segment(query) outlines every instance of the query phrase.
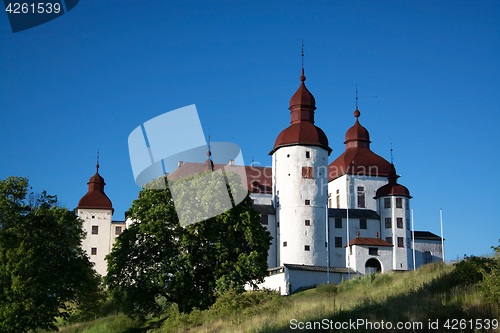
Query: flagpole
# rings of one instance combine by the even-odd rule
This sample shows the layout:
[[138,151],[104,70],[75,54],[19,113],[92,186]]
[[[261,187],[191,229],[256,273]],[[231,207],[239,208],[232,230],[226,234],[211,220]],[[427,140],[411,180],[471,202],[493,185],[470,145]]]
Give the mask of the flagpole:
[[330,281],[329,276],[330,271],[329,256],[329,225],[328,206],[328,190],[327,188],[326,203],[326,236],[327,254],[327,282],[329,285]]
[[440,209],[440,214],[441,230],[441,236],[442,250],[443,258],[443,262],[445,262],[445,251],[444,246],[443,229],[443,224],[442,213],[442,209]]
[[415,256],[415,237],[414,224],[413,209],[413,207],[411,211],[412,229],[412,239],[413,257],[413,270],[416,270],[416,266],[415,261],[416,263]]
[[350,199],[349,182],[350,180],[348,174],[346,174],[347,183],[346,181],[347,189],[347,207],[346,211],[347,229],[347,240],[348,256],[347,254],[348,260],[348,279],[350,279],[350,252],[349,241],[350,243],[349,236],[349,207]]

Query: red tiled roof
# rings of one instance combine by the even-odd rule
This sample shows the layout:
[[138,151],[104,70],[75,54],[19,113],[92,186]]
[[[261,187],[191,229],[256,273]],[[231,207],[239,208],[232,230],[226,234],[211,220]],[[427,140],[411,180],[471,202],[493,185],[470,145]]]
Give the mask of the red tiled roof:
[[391,164],[383,158],[371,151],[370,146],[369,133],[359,122],[360,111],[356,109],[353,115],[357,118],[355,124],[346,132],[345,139],[346,150],[335,160],[329,166],[329,180],[332,180],[346,173],[357,175],[366,175],[387,177],[391,169]]
[[[113,209],[112,204],[110,200],[104,192],[104,186],[106,185],[103,178],[98,174],[96,170],[96,174],[90,178],[88,183],[89,187],[88,192],[80,200],[77,208],[100,209]],[[98,165],[95,167],[98,169]]]
[[379,238],[371,238],[359,237],[355,237],[349,244],[349,246],[356,245],[380,246],[394,247],[393,246],[393,245]]
[[299,122],[289,126],[279,134],[275,142],[274,147],[269,154],[272,155],[275,151],[281,147],[286,146],[299,144],[308,145],[320,146],[327,150],[330,155],[332,149],[328,145],[328,140],[326,134],[318,127],[309,122]]
[[314,97],[305,86],[304,82],[306,79],[304,75],[304,69],[302,69],[302,74],[300,78],[301,83],[298,89],[292,97],[290,101],[290,109],[291,125],[285,129],[278,135],[273,148],[269,154],[272,155],[275,151],[281,147],[300,144],[303,145],[308,145],[319,146],[325,149],[330,154],[332,150],[328,145],[328,140],[326,134],[318,127],[314,125],[314,119],[315,101]]
[[[240,166],[235,165],[235,166],[223,164],[214,164],[214,172],[222,168],[227,171],[232,171],[238,173],[242,179],[242,184],[245,185],[243,181],[243,170],[246,174],[246,184],[249,190],[255,193],[272,194],[272,168],[268,167],[246,166],[243,168]],[[179,168],[175,170],[172,174],[167,177],[170,179],[178,179],[196,174],[197,173],[203,173],[205,164],[202,163],[186,162]]]
[[409,190],[403,185],[397,183],[397,179],[400,177],[396,173],[395,167],[391,163],[391,170],[388,177],[389,183],[379,188],[376,193],[375,199],[379,197],[386,196],[405,196],[411,198]]
[[391,169],[391,164],[383,158],[373,152],[368,148],[348,148],[335,160],[329,165],[329,180],[334,179],[346,173],[357,175],[366,175],[387,177]]

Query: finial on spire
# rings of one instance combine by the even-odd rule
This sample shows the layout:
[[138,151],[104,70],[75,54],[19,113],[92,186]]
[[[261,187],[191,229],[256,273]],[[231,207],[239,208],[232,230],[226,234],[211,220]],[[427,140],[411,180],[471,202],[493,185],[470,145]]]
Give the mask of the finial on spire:
[[98,148],[97,157],[96,172],[98,172],[99,164],[99,150]]
[[356,85],[356,110],[358,110],[358,95],[357,82]]
[[392,142],[391,144],[391,150],[390,148],[391,154],[391,164],[393,164],[393,153]]
[[302,41],[302,45],[301,43],[302,49],[302,55],[301,53],[302,61],[302,70],[304,67],[304,49],[303,38]]
[[360,115],[360,113],[358,109],[358,94],[357,83],[356,86],[356,109],[354,113],[355,118],[356,116],[356,120],[357,122]]
[[210,159],[211,154],[210,139],[210,129],[209,129],[208,144],[208,150],[207,155]]

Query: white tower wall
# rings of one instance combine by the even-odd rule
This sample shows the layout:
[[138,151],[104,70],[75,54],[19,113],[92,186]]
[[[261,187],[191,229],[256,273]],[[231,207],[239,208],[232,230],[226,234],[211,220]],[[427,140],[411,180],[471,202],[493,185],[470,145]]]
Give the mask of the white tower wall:
[[[326,220],[328,153],[325,149],[317,146],[303,146],[295,145],[279,148],[273,155],[273,173],[275,188],[274,192],[275,198],[277,220],[280,224],[278,240],[279,240],[279,266],[287,263],[326,266]],[[309,199],[309,206],[305,203]],[[306,220],[310,222],[306,226]],[[306,173],[305,178],[302,172]],[[308,251],[305,246],[309,246]]]

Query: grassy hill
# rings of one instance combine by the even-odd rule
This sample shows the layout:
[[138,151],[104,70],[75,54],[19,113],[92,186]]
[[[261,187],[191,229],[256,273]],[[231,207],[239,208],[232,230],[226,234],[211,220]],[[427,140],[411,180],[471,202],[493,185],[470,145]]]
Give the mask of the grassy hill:
[[271,292],[253,292],[240,295],[230,292],[222,296],[210,309],[203,311],[195,310],[189,314],[180,314],[175,306],[167,309],[163,318],[141,323],[132,320],[123,315],[115,315],[93,321],[68,325],[59,327],[61,332],[109,333],[116,332],[138,333],[143,332],[157,333],[170,332],[281,332],[296,331],[303,327],[323,331],[327,328],[332,330],[344,327],[344,331],[359,332],[375,330],[387,332],[389,323],[395,332],[398,323],[409,332],[437,331],[432,329],[437,324],[440,331],[459,332],[500,331],[491,329],[473,329],[480,326],[477,319],[482,319],[482,324],[486,324],[485,319],[500,321],[500,305],[496,302],[486,301],[481,288],[470,267],[462,267],[461,271],[457,270],[456,266],[434,263],[425,266],[416,271],[403,273],[391,272],[384,274],[373,274],[343,282],[338,285],[322,285],[311,289],[300,291],[290,296],[283,297]]

